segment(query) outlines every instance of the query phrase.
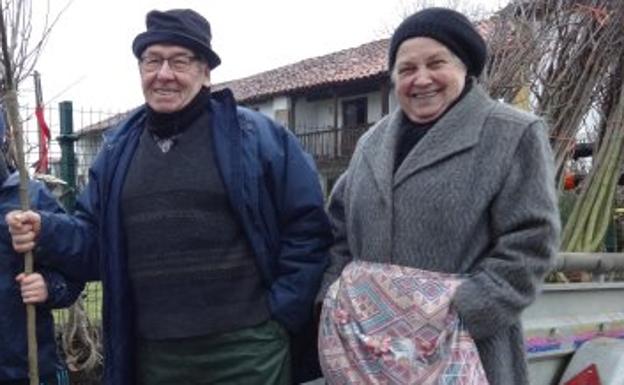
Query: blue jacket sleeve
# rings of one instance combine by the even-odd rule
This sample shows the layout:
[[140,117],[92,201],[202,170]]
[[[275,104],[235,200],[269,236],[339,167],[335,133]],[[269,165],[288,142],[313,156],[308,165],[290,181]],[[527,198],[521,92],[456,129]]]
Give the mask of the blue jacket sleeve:
[[42,183],[35,181],[31,181],[30,186],[30,192],[32,204],[34,209],[39,210],[43,210],[55,213],[64,213],[65,211],[57,200],[52,194]]
[[273,157],[269,165],[269,183],[277,213],[277,219],[279,230],[279,247],[276,278],[271,287],[269,301],[274,317],[291,331],[297,332],[312,314],[313,303],[320,286],[323,274],[328,264],[328,249],[332,242],[331,228],[324,207],[324,200],[315,166],[311,157],[303,151],[294,135],[285,129],[280,127],[281,156]]
[[74,215],[67,214],[46,199],[42,199],[37,206],[42,221],[41,230],[35,251],[35,256],[40,264],[53,267],[70,279],[78,281],[99,280],[98,267],[96,228],[94,220],[93,210],[97,205],[95,200],[97,188],[96,182],[91,180],[86,191],[79,197]]
[[[41,273],[45,280],[48,292],[48,300],[42,305],[48,308],[61,308],[70,306],[78,297],[84,288],[84,282],[81,280],[70,280],[57,271],[45,266],[41,266],[41,262],[36,255],[37,266],[37,270]],[[32,182],[30,188],[32,203],[35,209],[59,215],[64,214],[64,210],[48,189],[38,182]]]
[[52,309],[69,307],[71,305],[75,302],[84,288],[84,283],[81,281],[73,281],[65,278],[63,275],[56,271],[51,269],[44,268],[39,270],[43,277],[46,283],[48,292],[48,300],[42,305],[48,308]]

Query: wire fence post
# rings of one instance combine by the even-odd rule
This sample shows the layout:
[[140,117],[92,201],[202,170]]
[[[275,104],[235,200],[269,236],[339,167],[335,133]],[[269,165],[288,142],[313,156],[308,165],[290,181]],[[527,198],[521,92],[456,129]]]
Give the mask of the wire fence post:
[[74,144],[77,138],[73,131],[73,108],[71,100],[59,103],[60,125],[60,135],[58,139],[61,150],[61,162],[60,169],[61,177],[67,184],[67,189],[62,198],[63,204],[68,212],[73,212],[75,204],[76,192],[76,159],[75,155]]

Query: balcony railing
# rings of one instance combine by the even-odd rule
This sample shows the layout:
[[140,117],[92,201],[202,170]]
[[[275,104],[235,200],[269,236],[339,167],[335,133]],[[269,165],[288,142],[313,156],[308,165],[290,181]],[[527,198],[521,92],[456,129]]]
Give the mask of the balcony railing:
[[371,125],[361,125],[363,126],[324,129],[298,133],[297,135],[304,149],[318,161],[328,161],[349,159],[353,152],[358,139]]

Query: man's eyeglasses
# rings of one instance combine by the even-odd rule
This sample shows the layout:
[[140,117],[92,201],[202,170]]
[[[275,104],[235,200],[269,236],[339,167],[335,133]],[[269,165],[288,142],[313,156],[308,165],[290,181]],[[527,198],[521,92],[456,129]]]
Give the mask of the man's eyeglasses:
[[187,72],[195,61],[199,60],[199,57],[182,54],[183,55],[176,55],[168,58],[164,58],[159,56],[153,56],[149,55],[140,58],[139,65],[142,71],[147,72],[155,72],[160,70],[166,61],[170,69],[174,72]]

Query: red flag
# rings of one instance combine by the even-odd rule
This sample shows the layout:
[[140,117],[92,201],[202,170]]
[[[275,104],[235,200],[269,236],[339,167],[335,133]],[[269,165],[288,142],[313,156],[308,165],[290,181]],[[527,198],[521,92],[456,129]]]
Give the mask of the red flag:
[[48,173],[48,149],[50,137],[50,133],[49,128],[46,123],[44,117],[44,113],[43,106],[36,106],[35,113],[39,128],[40,143],[39,152],[39,159],[38,164],[36,170],[37,173]]

